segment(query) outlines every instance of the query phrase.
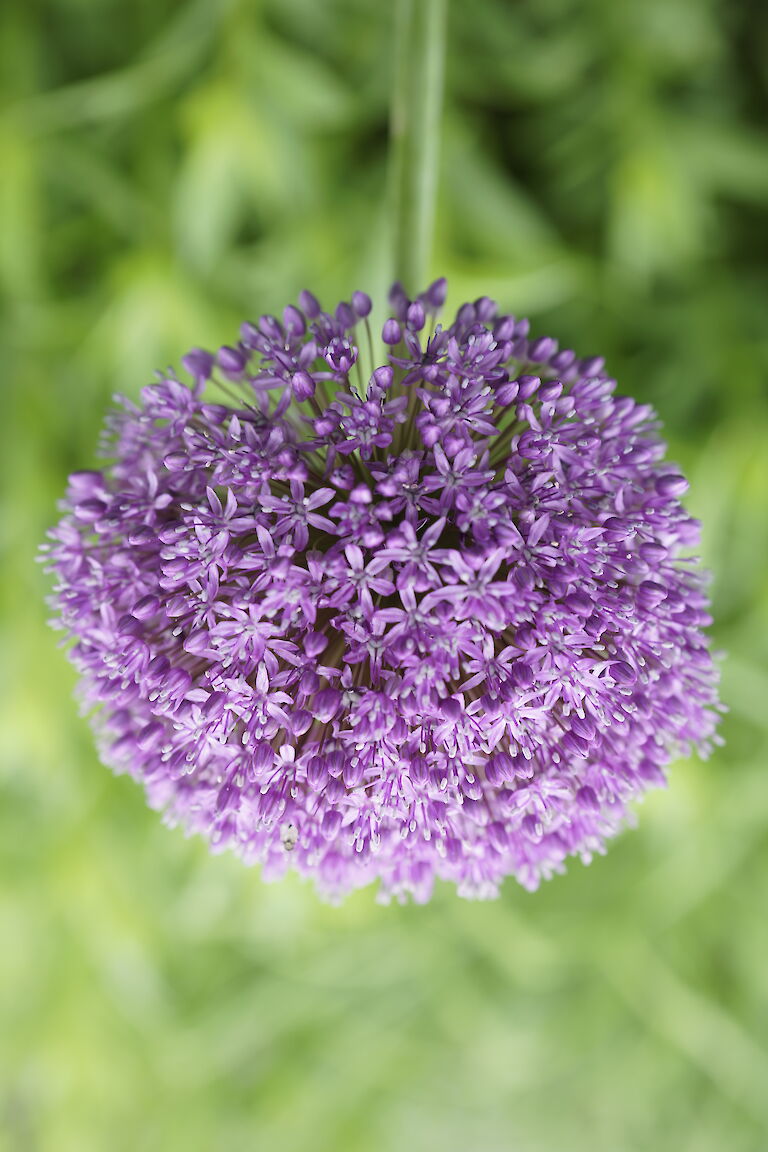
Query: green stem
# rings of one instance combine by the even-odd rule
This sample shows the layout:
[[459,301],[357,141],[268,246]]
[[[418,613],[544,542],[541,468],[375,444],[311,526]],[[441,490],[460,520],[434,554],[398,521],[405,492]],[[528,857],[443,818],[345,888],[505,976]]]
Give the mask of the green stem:
[[445,47],[446,0],[398,0],[397,15],[395,70],[391,110],[391,138],[393,154],[393,241],[395,278],[401,281],[410,296],[425,288],[429,271],[434,224],[440,118],[441,114]]

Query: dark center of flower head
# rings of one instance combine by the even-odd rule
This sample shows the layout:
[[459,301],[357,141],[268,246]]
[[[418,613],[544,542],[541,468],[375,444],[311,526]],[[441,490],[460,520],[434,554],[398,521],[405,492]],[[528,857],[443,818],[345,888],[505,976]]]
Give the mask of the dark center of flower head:
[[383,334],[387,363],[374,367],[368,296],[359,292],[329,315],[306,291],[282,316],[242,326],[240,342],[212,356],[197,349],[183,360],[193,386],[168,376],[110,417],[108,467],[71,476],[67,514],[54,533],[48,556],[58,576],[56,603],[91,705],[107,763],[142,780],[152,805],[275,873],[292,863],[332,897],[379,877],[382,893],[428,898],[435,874],[455,881],[463,895],[490,896],[507,873],[532,888],[574,852],[587,859],[621,823],[631,798],[662,781],[669,758],[692,745],[706,752],[716,722],[715,674],[702,628],[708,621],[703,575],[687,553],[698,528],[678,503],[686,482],[665,464],[651,409],[616,395],[599,359],[579,359],[547,338],[529,340],[527,321],[500,315],[488,298],[465,304],[447,329],[436,323],[446,288],[440,280],[413,302],[395,285]]

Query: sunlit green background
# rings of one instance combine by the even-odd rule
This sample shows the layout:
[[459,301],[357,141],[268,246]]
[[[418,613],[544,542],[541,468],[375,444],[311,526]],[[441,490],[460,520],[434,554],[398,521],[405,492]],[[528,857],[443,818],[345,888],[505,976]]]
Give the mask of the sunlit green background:
[[449,275],[452,305],[485,292],[584,354],[605,350],[623,389],[656,404],[675,456],[691,476],[690,506],[705,522],[703,553],[714,572],[715,643],[724,650],[725,748],[707,763],[682,763],[604,860],[577,866],[532,897],[509,882],[495,904],[464,903],[442,887],[429,907],[378,907],[370,890],[334,910],[297,881],[263,887],[257,873],[163,828],[133,783],[101,768],[71,696],[75,680],[45,623],[46,578],[33,560],[70,469],[93,465],[98,427],[113,391],[136,392],[191,345],[230,341],[241,319],[280,308],[306,284],[331,303],[357,286],[380,292],[387,280],[385,174],[392,7],[386,0],[5,0],[0,10],[0,54],[5,96],[0,122],[2,637],[0,680],[0,1146],[16,1152],[230,1152],[393,1152],[405,1149],[493,1152],[760,1152],[768,1148],[768,325],[768,10],[761,4],[682,0],[453,0],[434,274]]

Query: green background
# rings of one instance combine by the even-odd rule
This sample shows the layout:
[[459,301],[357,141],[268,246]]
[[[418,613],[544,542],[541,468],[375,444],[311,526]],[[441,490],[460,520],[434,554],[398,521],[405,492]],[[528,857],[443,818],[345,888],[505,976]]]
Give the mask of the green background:
[[495,904],[464,903],[443,886],[428,907],[380,907],[369,890],[334,909],[296,880],[265,887],[256,872],[164,828],[133,783],[101,769],[71,697],[75,679],[45,622],[46,578],[34,558],[70,469],[92,466],[100,419],[113,391],[136,392],[191,345],[230,341],[241,319],[281,308],[306,284],[331,303],[358,286],[381,294],[387,282],[386,157],[392,11],[389,2],[303,0],[6,0],[0,11],[0,174],[2,662],[0,684],[0,1145],[16,1152],[151,1152],[475,1150],[482,1152],[761,1152],[768,1147],[768,531],[768,332],[765,321],[768,280],[768,12],[763,4],[700,0],[455,0],[452,10],[434,273],[450,277],[450,306],[484,292],[585,355],[604,350],[622,389],[657,405],[674,455],[691,477],[690,507],[704,520],[703,555],[714,573],[715,643],[728,654],[723,673],[725,747],[709,761],[676,764],[669,789],[644,803],[639,823],[587,869],[579,863],[531,897],[509,881]]

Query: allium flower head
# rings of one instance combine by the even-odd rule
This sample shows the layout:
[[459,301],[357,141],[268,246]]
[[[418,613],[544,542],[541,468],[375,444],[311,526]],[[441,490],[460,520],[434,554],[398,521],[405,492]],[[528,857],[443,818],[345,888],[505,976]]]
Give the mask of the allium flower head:
[[275,875],[292,865],[332,898],[378,878],[382,894],[428,899],[435,875],[455,882],[462,896],[490,897],[509,873],[530,889],[576,853],[587,860],[626,819],[628,803],[663,780],[671,757],[711,745],[716,719],[715,672],[702,627],[709,623],[703,575],[690,553],[698,527],[679,503],[687,482],[666,462],[652,409],[617,394],[600,358],[580,359],[483,298],[463,305],[449,328],[437,323],[446,283],[439,280],[413,302],[397,284],[382,335],[385,364],[374,366],[369,297],[359,291],[329,315],[308,291],[282,315],[242,325],[240,341],[212,355],[196,349],[182,361],[191,384],[169,373],[109,417],[105,469],[71,476],[64,518],[53,533],[47,559],[58,576],[55,601],[107,764],[142,781],[151,806]]

